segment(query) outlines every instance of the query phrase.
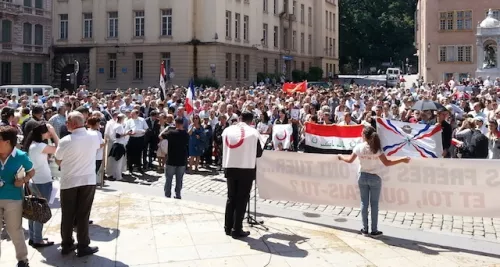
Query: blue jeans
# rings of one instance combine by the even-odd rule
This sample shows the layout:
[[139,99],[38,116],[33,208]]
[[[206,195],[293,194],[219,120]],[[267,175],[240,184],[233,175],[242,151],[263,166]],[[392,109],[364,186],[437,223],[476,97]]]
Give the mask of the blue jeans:
[[[40,197],[47,199],[48,202],[50,199],[53,187],[52,182],[48,182],[50,183],[40,184],[30,184],[30,188],[32,193],[37,196]],[[31,240],[35,243],[42,243],[43,241],[42,233],[43,229],[43,224],[33,221],[29,220],[29,234],[30,240]]]
[[358,180],[358,185],[360,190],[361,202],[361,211],[363,226],[363,230],[368,231],[368,207],[370,204],[371,214],[371,231],[374,232],[378,231],[378,222],[379,202],[381,190],[382,183],[381,179],[378,175],[364,172],[360,172]]
[[175,175],[176,180],[175,181],[175,191],[176,197],[180,198],[181,196],[181,192],[183,180],[183,176],[185,172],[186,168],[186,166],[176,166],[166,165],[165,170],[166,182],[164,188],[165,196],[167,197],[171,197],[171,191],[173,176]]

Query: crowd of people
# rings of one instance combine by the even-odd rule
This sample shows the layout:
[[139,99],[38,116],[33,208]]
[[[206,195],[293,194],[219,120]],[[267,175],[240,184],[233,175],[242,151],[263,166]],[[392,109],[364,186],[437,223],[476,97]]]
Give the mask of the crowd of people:
[[[500,159],[499,125],[500,121],[500,80],[491,81],[489,77],[437,83],[431,82],[389,88],[379,85],[333,84],[328,88],[311,87],[304,92],[285,93],[281,87],[262,83],[247,87],[197,88],[194,98],[186,102],[186,88],[174,86],[163,91],[158,88],[116,90],[108,93],[82,86],[75,92],[64,91],[59,96],[47,91],[42,95],[8,95],[0,91],[1,120],[0,125],[0,159],[2,163],[0,174],[0,218],[3,212],[5,226],[15,246],[19,266],[27,266],[27,252],[21,225],[22,203],[22,185],[31,180],[31,186],[45,198],[49,199],[52,192],[52,177],[49,160],[53,154],[61,169],[62,245],[63,255],[75,250],[82,256],[97,252],[97,247],[89,247],[88,222],[96,184],[104,182],[96,178],[103,161],[107,161],[105,168],[106,179],[121,181],[126,176],[153,170],[164,172],[166,177],[165,196],[170,198],[174,176],[175,180],[174,197],[180,200],[184,173],[198,173],[202,167],[221,171],[223,166],[224,130],[230,126],[241,122],[241,114],[253,114],[253,120],[246,119],[246,123],[257,130],[259,134],[272,136],[273,126],[279,124],[291,124],[293,130],[291,147],[273,147],[273,142],[267,141],[265,149],[284,150],[295,152],[303,151],[305,123],[348,125],[362,124],[376,129],[376,117],[413,123],[442,125],[443,157]],[[43,224],[29,221],[29,245],[39,248],[55,244],[42,237]],[[411,108],[418,100],[430,100],[441,104],[442,108],[435,110],[421,110]],[[27,171],[21,181],[15,174],[21,166]],[[380,148],[370,149],[369,143],[363,150],[378,156]],[[78,247],[74,243],[72,232],[75,225],[78,233]],[[364,132],[365,140],[371,139],[372,132]],[[361,148],[352,152],[358,156],[362,154]],[[354,156],[342,160],[350,161]],[[407,158],[397,162],[408,162]],[[364,173],[365,179],[371,173]],[[368,224],[364,222],[364,232]],[[374,233],[379,233],[375,225]],[[78,208],[73,204],[79,202]]]

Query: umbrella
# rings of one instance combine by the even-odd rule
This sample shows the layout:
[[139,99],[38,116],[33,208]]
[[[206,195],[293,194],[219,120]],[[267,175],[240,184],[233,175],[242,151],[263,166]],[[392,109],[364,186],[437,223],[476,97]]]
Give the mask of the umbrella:
[[413,105],[412,109],[415,110],[425,111],[428,110],[446,110],[446,108],[442,105],[439,103],[433,101],[427,100],[419,100]]

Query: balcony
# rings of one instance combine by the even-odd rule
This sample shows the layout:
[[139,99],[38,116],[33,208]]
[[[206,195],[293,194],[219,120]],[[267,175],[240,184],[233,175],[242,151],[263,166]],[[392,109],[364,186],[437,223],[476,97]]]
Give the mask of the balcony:
[[22,13],[26,15],[30,15],[49,18],[51,17],[51,12],[47,10],[36,8],[24,6],[23,8],[22,6]]
[[46,47],[39,45],[15,45],[11,43],[1,43],[0,49],[0,53],[5,52],[23,53],[42,54],[48,54],[49,52],[49,48],[47,45]]
[[7,2],[0,1],[0,10],[6,14],[17,15],[21,13],[22,13],[22,9],[21,5],[11,3]]

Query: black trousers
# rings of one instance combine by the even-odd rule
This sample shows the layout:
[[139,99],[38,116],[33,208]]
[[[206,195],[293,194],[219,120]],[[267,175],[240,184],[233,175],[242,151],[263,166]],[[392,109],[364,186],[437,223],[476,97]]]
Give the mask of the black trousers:
[[232,229],[236,231],[242,230],[242,226],[247,204],[249,199],[250,193],[252,187],[253,179],[246,177],[237,176],[239,177],[227,177],[228,197],[226,204],[225,217],[225,229],[228,230]]
[[144,151],[143,149],[142,156],[143,168],[146,168],[153,163],[153,160],[156,156],[156,151],[158,148],[158,143],[159,141],[155,139],[151,139],[149,140],[145,140],[144,147]]
[[205,152],[203,153],[202,158],[204,163],[207,164],[211,165],[213,162],[212,158],[213,156],[213,147],[211,144],[210,146],[206,148]]
[[136,166],[141,170],[142,170],[141,158],[144,147],[144,136],[142,137],[130,137],[130,138],[126,147],[127,153],[127,161],[128,169],[131,173],[133,171],[133,167]]
[[85,248],[90,244],[89,231],[89,218],[94,198],[96,187],[95,185],[89,185],[66,189],[62,189],[60,192],[61,208],[62,217],[61,222],[61,236],[62,240],[61,245],[62,248],[69,248],[74,244],[73,231],[74,222],[76,221],[77,234],[78,248]]

